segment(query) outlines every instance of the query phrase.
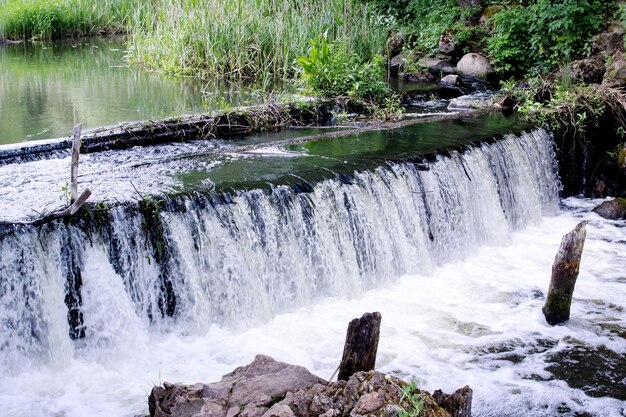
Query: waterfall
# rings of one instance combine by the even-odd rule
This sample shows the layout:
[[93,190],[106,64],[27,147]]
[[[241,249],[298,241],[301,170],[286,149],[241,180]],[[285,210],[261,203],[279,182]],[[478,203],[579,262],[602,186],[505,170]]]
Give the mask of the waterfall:
[[550,134],[540,129],[440,155],[428,164],[390,163],[373,170],[299,187],[276,185],[270,191],[252,190],[225,195],[199,194],[175,197],[166,203],[122,204],[113,207],[104,215],[76,220],[57,220],[46,224],[5,226],[0,232],[0,373],[22,368],[27,364],[65,362],[78,355],[101,355],[110,349],[132,352],[134,344],[143,343],[148,331],[204,332],[214,323],[237,328],[264,322],[278,313],[291,311],[325,297],[354,297],[366,290],[392,282],[405,273],[428,274],[435,266],[465,258],[481,245],[506,243],[509,233],[557,212],[559,186]]

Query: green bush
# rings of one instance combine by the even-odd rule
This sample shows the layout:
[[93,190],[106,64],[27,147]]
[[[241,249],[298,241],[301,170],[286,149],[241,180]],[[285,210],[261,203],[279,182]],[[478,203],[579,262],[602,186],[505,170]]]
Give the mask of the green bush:
[[494,27],[492,35],[487,40],[487,49],[493,58],[499,72],[521,74],[533,71],[546,71],[584,54],[586,45],[590,38],[600,30],[607,15],[614,7],[614,3],[601,0],[570,0],[559,2],[548,0],[536,0],[528,6],[514,6],[503,10],[495,14],[492,20]]
[[302,70],[302,77],[309,88],[315,93],[324,97],[348,96],[352,98],[379,101],[389,96],[391,92],[385,78],[385,66],[381,57],[375,57],[369,61],[361,61],[358,56],[348,50],[345,46],[345,42],[337,41],[330,43],[327,30],[324,34],[311,41],[311,46],[308,56],[298,57],[298,62]]

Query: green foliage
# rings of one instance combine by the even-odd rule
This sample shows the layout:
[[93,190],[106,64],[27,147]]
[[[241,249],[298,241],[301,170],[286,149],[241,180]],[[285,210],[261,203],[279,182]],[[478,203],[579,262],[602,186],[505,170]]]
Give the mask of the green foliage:
[[70,206],[71,204],[71,187],[69,181],[67,181],[62,185],[61,190],[61,194],[60,199],[66,204],[64,205]]
[[129,59],[133,63],[175,75],[195,75],[237,79],[241,78],[290,80],[294,72],[294,62],[310,48],[309,40],[328,28],[328,39],[342,43],[342,47],[357,56],[363,61],[370,60],[381,51],[386,39],[386,29],[383,22],[371,13],[371,7],[356,0],[209,0],[201,2],[192,0],[158,0],[150,13],[133,22],[132,37],[129,50]]
[[492,35],[487,40],[487,49],[494,59],[498,71],[508,73],[526,73],[532,71],[540,72],[552,69],[582,54],[589,39],[601,29],[604,19],[612,8],[611,3],[600,0],[572,0],[557,2],[546,0],[535,0],[528,6],[513,6],[494,14],[492,21],[494,27]]
[[135,9],[136,3],[141,0],[100,0],[96,1],[86,0],[0,0],[0,39],[4,37],[24,39],[47,39],[71,36],[77,36],[123,32],[129,17]]
[[417,389],[415,381],[411,381],[411,383],[402,387],[401,388],[402,392],[402,396],[400,400],[400,404],[406,403],[409,405],[398,412],[398,417],[416,417],[420,416],[424,409],[424,395]]
[[385,67],[382,58],[376,56],[370,61],[361,61],[358,56],[347,49],[344,42],[337,41],[331,42],[328,38],[328,30],[310,42],[311,47],[307,56],[301,56],[297,60],[302,70],[302,77],[306,85],[316,94],[326,97],[346,96],[357,99],[366,100],[381,100],[390,96],[391,92],[385,78]]

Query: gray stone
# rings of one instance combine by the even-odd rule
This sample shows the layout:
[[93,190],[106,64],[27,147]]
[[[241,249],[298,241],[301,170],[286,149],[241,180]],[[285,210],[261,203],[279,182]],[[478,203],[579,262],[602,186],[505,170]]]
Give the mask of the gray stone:
[[395,76],[406,69],[408,62],[409,55],[403,52],[397,55],[390,60],[389,66],[389,70],[391,75]]
[[590,54],[592,56],[599,55],[604,58],[614,55],[623,51],[624,49],[624,29],[621,25],[617,25],[610,31],[600,33],[592,38]]
[[275,404],[266,412],[264,413],[262,417],[293,417],[295,416],[293,412],[287,405],[279,404]]
[[452,110],[466,110],[487,109],[492,108],[497,109],[501,107],[494,99],[492,96],[474,95],[466,95],[451,99],[447,109]]
[[452,35],[449,31],[444,31],[441,35],[439,41],[439,51],[443,54],[449,55],[453,55],[456,50],[457,45]]
[[419,60],[418,63],[421,67],[425,68],[431,73],[438,74],[443,72],[444,68],[453,68],[454,59],[449,56],[439,54],[433,57],[424,57]]
[[386,47],[386,51],[388,58],[392,58],[398,55],[402,52],[403,48],[405,42],[403,33],[397,33],[392,36],[387,40]]
[[446,85],[457,86],[461,84],[461,81],[459,76],[450,74],[443,77],[440,82],[441,84]]
[[616,199],[604,202],[599,205],[592,210],[602,217],[607,219],[614,220],[619,220],[626,219],[626,198],[616,198]]
[[603,77],[602,84],[606,85],[610,87],[621,87],[626,85],[626,61],[622,60],[616,61],[608,67]]
[[457,65],[457,73],[463,77],[481,80],[485,80],[494,73],[493,69],[487,58],[477,53],[470,53],[463,56]]

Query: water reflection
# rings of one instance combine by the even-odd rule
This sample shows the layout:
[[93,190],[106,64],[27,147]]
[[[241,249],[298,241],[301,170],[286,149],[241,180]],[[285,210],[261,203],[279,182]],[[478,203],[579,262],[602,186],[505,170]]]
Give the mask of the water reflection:
[[0,46],[0,144],[68,136],[72,125],[80,121],[86,129],[115,124],[119,122],[141,120],[198,112],[226,105],[254,103],[262,100],[261,96],[248,93],[247,89],[235,84],[217,83],[207,84],[201,80],[173,78],[126,67],[124,63],[124,39],[87,39],[64,41],[47,44],[35,44],[29,43]]

